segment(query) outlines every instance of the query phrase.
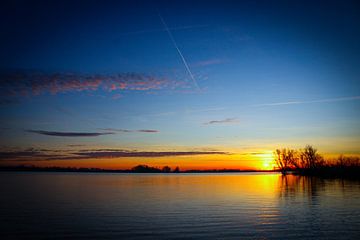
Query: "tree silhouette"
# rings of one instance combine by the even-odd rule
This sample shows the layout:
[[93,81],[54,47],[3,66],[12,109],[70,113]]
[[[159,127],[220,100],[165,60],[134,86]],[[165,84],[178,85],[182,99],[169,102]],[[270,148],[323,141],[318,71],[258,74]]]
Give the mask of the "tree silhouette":
[[162,172],[166,173],[170,173],[171,172],[171,168],[169,166],[165,166],[162,168]]
[[285,174],[295,163],[296,165],[296,152],[295,150],[283,148],[284,149],[276,149],[275,154],[275,162],[278,167],[283,174]]
[[133,172],[140,173],[157,173],[161,172],[161,169],[153,167],[152,167],[145,165],[139,165],[134,167],[130,170]]
[[300,161],[298,162],[298,166],[299,164],[301,168],[306,169],[315,169],[324,165],[324,161],[323,157],[319,154],[317,153],[317,149],[313,148],[311,145],[307,145],[304,149],[300,151]]

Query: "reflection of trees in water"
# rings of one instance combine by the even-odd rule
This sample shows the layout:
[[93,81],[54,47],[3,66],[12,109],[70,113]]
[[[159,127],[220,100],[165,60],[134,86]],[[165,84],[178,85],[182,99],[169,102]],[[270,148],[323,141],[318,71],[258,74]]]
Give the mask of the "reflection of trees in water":
[[307,199],[306,203],[307,202],[312,205],[317,204],[320,200],[321,196],[327,198],[330,194],[333,196],[341,196],[345,197],[352,192],[360,189],[360,180],[353,180],[337,178],[336,179],[332,178],[326,179],[319,177],[312,176],[290,175],[280,175],[278,181],[278,194],[279,200],[283,200],[283,203],[291,203],[295,202],[300,203]]
[[318,198],[319,192],[325,191],[325,183],[323,179],[317,177],[303,176],[285,175],[281,175],[283,176],[279,176],[279,198],[287,200],[288,199],[295,199],[300,197],[309,199],[309,201],[314,201]]
[[[281,221],[290,229],[300,236],[305,234],[310,234],[303,238],[318,239],[314,236],[323,236],[329,231],[333,232],[340,231],[347,227],[345,224],[351,222],[358,222],[359,211],[358,199],[360,188],[360,182],[356,180],[340,179],[325,179],[320,177],[286,175],[278,177],[278,207],[281,217]],[[306,228],[306,233],[304,231]]]
[[[288,175],[279,176],[279,206],[280,210],[284,215],[290,217],[287,221],[291,222],[293,221],[297,223],[300,222],[305,223],[310,231],[317,229],[321,220],[321,204],[321,196],[325,191],[325,184],[323,179],[317,177],[303,176]],[[296,228],[296,225],[293,227]]]

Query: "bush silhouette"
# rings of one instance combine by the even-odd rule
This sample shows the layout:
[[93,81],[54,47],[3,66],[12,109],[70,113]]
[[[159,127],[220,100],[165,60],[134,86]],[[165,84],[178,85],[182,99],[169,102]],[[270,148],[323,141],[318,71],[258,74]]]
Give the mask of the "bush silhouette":
[[312,175],[332,177],[352,177],[359,178],[360,174],[360,157],[346,157],[341,155],[334,161],[325,161],[324,157],[318,153],[316,149],[310,145],[306,145],[304,149],[296,150],[284,148],[280,149],[276,149],[274,153],[274,160],[278,169],[284,174],[285,174],[290,170],[294,171],[296,174],[305,175]]

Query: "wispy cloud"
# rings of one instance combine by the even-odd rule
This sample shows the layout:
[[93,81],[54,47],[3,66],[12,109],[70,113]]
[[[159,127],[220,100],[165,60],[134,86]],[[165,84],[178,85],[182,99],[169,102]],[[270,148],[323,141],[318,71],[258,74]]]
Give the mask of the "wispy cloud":
[[82,147],[87,145],[79,144],[69,144],[66,146],[71,147]]
[[[46,93],[56,94],[60,93],[86,91],[91,91],[104,90],[110,92],[118,90],[121,91],[143,91],[169,89],[174,89],[186,85],[186,83],[179,83],[182,81],[172,80],[166,77],[139,73],[122,73],[110,75],[96,74],[91,75],[89,74],[65,73],[49,73],[29,71],[9,71],[0,73],[0,93],[5,96],[15,96],[38,95]],[[120,95],[115,94],[113,98],[118,98]]]
[[32,149],[27,149],[29,150],[17,151],[6,151],[0,152],[0,159],[4,159],[21,158],[27,157],[40,156],[38,155],[43,156],[42,152]]
[[111,128],[99,128],[99,130],[104,131],[116,132],[127,133],[132,132],[132,130],[123,129]]
[[109,128],[101,128],[98,130],[107,131],[115,132],[130,133],[134,132],[147,133],[157,133],[160,131],[158,130],[148,129],[132,130],[125,129]]
[[239,120],[236,118],[225,118],[227,119],[219,120],[214,120],[207,122],[204,123],[204,125],[220,124],[234,124],[239,123]]
[[227,155],[231,153],[220,151],[133,151],[121,149],[88,149],[76,151],[62,150],[55,150],[39,149],[29,148],[29,149],[13,151],[0,151],[0,161],[41,161],[64,160],[79,160],[86,159],[127,158],[134,158],[138,157],[145,158],[163,157],[182,156],[207,155]]
[[260,152],[249,152],[238,154],[241,155],[250,155],[254,156],[268,154],[269,152],[262,151],[264,152],[258,151]]
[[159,152],[145,151],[138,151],[118,150],[114,150],[112,151],[90,151],[92,152],[84,151],[80,151],[72,154],[74,156],[68,156],[60,158],[56,157],[48,160],[64,160],[81,159],[104,158],[121,158],[142,157],[146,158],[159,157],[184,156],[203,155],[219,155],[230,154],[226,152],[216,151],[163,151]]
[[26,132],[34,133],[43,135],[61,137],[95,137],[103,135],[110,135],[115,133],[113,132],[63,132],[53,131],[35,130],[26,130]]
[[29,148],[27,149],[22,150],[4,151],[0,151],[0,160],[5,160],[24,161],[38,159],[45,159],[50,158],[63,157],[65,153],[63,150],[61,154],[56,153],[58,152],[56,151],[50,152],[49,150],[43,149],[39,149]]
[[332,98],[322,99],[306,101],[291,101],[283,102],[267,103],[254,105],[252,105],[256,107],[269,106],[273,106],[292,105],[302,104],[321,103],[325,103],[336,102],[349,101],[360,100],[360,96],[350,96],[350,97]]
[[158,133],[159,131],[158,130],[146,129],[142,129],[140,130],[136,130],[137,132],[148,133]]

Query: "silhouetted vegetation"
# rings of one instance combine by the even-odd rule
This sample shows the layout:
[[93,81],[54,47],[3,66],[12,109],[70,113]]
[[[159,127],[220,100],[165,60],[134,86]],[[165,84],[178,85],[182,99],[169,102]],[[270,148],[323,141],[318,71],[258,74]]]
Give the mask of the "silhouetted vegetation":
[[277,166],[278,170],[285,174],[290,171],[295,174],[302,175],[318,176],[331,177],[339,177],[360,178],[360,157],[347,157],[340,155],[337,159],[333,160],[325,160],[323,156],[318,153],[316,149],[309,145],[308,145],[303,149],[298,150],[288,149],[277,149],[274,153],[274,160]]
[[133,172],[138,173],[160,173],[162,172],[161,169],[153,167],[152,167],[145,165],[139,165],[134,167],[130,170]]
[[170,173],[171,172],[171,168],[167,166],[165,166],[162,168],[162,172],[166,173]]
[[180,173],[180,168],[178,167],[176,167],[173,172],[176,173]]
[[44,172],[107,172],[111,173],[116,172],[122,172],[127,173],[125,172],[129,172],[132,170],[112,170],[97,168],[84,168],[64,167],[39,167],[31,165],[21,165],[19,166],[0,166],[0,171],[23,171]]
[[169,174],[176,173],[220,173],[253,172],[266,172],[281,171],[284,175],[290,172],[297,175],[319,176],[328,177],[360,178],[360,157],[346,156],[340,155],[337,159],[325,160],[323,156],[318,153],[316,149],[309,145],[308,145],[303,149],[296,150],[284,148],[282,149],[276,149],[274,153],[274,160],[277,166],[274,170],[252,170],[230,169],[215,169],[201,170],[197,169],[181,171],[179,167],[172,169],[168,166],[160,167],[153,167],[146,165],[138,165],[130,169],[111,169],[89,168],[52,167],[39,167],[31,165],[13,166],[0,166],[0,171],[26,171],[49,172],[98,172],[121,173],[165,173]]
[[275,154],[275,162],[278,167],[278,168],[284,175],[286,172],[286,171],[290,170],[292,165],[294,165],[296,155],[296,151],[289,149],[283,148],[285,149],[276,149]]
[[149,165],[138,165],[130,169],[111,169],[89,168],[82,168],[60,167],[39,167],[32,165],[23,165],[19,166],[0,166],[0,171],[23,171],[46,172],[96,172],[119,173],[166,173],[170,174],[175,173],[215,173],[248,172],[273,172],[278,170],[251,170],[229,169],[213,169],[201,170],[197,169],[189,170],[180,170],[179,166],[172,170],[169,166],[165,166],[161,168],[148,166]]

